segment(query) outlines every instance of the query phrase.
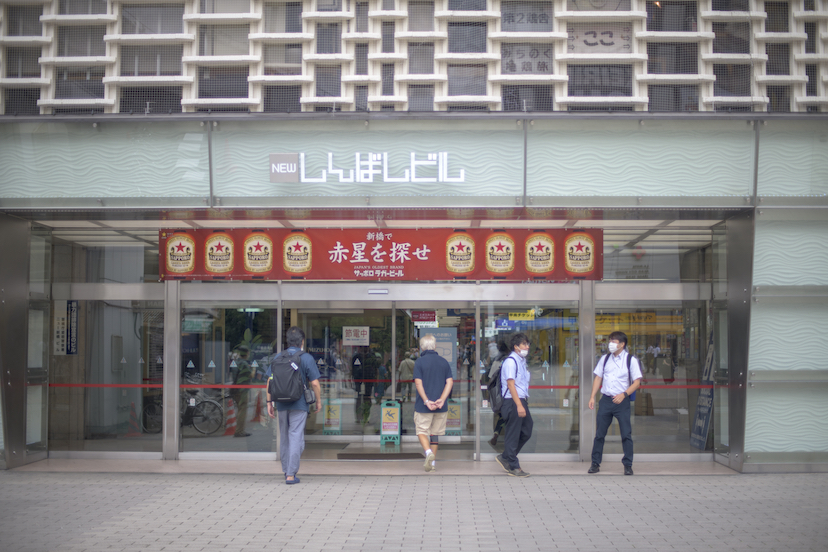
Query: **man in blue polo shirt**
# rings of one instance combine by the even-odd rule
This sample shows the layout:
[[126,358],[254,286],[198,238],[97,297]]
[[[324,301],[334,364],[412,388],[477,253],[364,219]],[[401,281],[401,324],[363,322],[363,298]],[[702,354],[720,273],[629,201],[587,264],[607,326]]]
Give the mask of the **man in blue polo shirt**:
[[627,362],[628,352],[626,348],[628,340],[625,333],[617,331],[610,334],[608,346],[609,355],[602,356],[594,370],[594,378],[591,396],[588,405],[590,409],[594,409],[596,392],[600,389],[602,393],[596,418],[596,433],[592,453],[592,463],[587,473],[593,474],[600,471],[605,437],[613,418],[618,420],[624,455],[622,459],[625,475],[633,475],[633,443],[631,435],[631,419],[630,396],[639,388],[642,375],[639,360],[633,356],[628,370]]
[[510,338],[511,354],[503,360],[501,367],[501,386],[504,399],[501,408],[501,417],[505,420],[506,434],[504,441],[504,452],[496,457],[496,461],[510,476],[521,477],[528,477],[529,473],[521,469],[517,456],[522,448],[531,438],[533,427],[533,421],[528,405],[530,374],[527,367],[526,358],[529,353],[529,342],[527,336],[522,333],[516,333]]
[[[299,468],[300,458],[305,446],[304,431],[310,408],[303,395],[297,401],[290,403],[273,403],[268,386],[267,401],[268,414],[271,418],[275,418],[274,404],[279,413],[278,418],[280,437],[280,443],[279,452],[286,484],[292,485],[301,482],[296,475]],[[319,381],[320,373],[311,355],[305,352],[300,357],[300,365],[306,385],[312,388],[316,397],[314,412],[318,413],[321,408],[321,387]],[[286,333],[287,350],[283,351],[280,355],[292,355],[305,347],[305,335],[303,330],[296,326],[291,326]]]

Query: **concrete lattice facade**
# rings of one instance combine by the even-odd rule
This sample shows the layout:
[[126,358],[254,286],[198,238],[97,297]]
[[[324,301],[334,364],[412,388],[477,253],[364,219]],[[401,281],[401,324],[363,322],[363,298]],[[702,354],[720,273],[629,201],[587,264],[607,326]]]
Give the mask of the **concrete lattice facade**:
[[393,110],[400,111],[488,110],[493,111],[629,110],[636,111],[824,111],[828,103],[826,92],[828,17],[821,0],[770,2],[751,0],[648,1],[644,0],[556,0],[549,2],[490,0],[307,0],[296,2],[264,2],[260,0],[188,0],[163,4],[146,1],[61,0],[41,1],[0,2],[0,107],[4,114],[190,112],[203,110],[264,112]]

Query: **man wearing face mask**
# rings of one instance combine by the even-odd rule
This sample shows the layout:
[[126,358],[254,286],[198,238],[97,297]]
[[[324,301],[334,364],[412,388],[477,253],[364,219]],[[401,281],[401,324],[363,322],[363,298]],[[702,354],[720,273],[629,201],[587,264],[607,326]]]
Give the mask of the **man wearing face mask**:
[[626,351],[627,337],[623,332],[618,331],[610,334],[608,348],[610,354],[602,356],[594,370],[595,376],[588,407],[594,409],[596,392],[600,389],[602,393],[596,418],[597,423],[590,467],[588,473],[592,474],[600,471],[605,437],[613,418],[618,420],[624,454],[622,460],[625,475],[633,475],[633,443],[631,435],[631,403],[630,396],[639,388],[642,375],[639,360]]
[[502,361],[500,377],[502,392],[504,398],[500,413],[505,422],[506,431],[504,452],[496,457],[496,461],[510,476],[521,477],[526,477],[530,474],[521,469],[517,456],[531,437],[533,428],[533,422],[528,405],[530,375],[527,367],[526,358],[529,353],[529,342],[527,336],[522,333],[516,333],[510,340],[512,353]]

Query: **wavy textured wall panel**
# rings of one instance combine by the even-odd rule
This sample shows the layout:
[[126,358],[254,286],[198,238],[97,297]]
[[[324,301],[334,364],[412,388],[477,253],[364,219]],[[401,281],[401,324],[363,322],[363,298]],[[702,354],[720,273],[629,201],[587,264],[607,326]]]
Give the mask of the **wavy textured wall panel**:
[[643,127],[633,131],[586,130],[565,132],[533,132],[529,137],[527,194],[537,196],[735,196],[747,195],[751,192],[754,150],[754,134],[748,130],[705,132],[698,130],[650,130]]
[[746,410],[745,441],[744,453],[759,452],[828,452],[828,426],[825,422],[828,417],[828,402],[825,398],[828,386],[765,385],[748,390]]
[[209,195],[209,180],[206,133],[193,123],[139,126],[102,122],[94,129],[91,124],[70,124],[52,123],[17,125],[3,125],[0,129],[0,198],[173,197],[196,197]]
[[760,299],[760,303],[754,303],[751,310],[750,349],[749,370],[806,370],[827,369],[825,347],[825,333],[828,326],[828,311],[824,305],[817,304],[809,306],[795,305],[763,304]]
[[828,221],[762,221],[760,216],[756,224],[753,283],[757,286],[778,285],[828,285]]
[[[256,196],[263,197],[286,196],[484,196],[522,195],[523,134],[517,131],[492,133],[469,131],[388,131],[366,130],[354,132],[253,130],[234,133],[223,132],[214,134],[215,193],[219,196]],[[328,174],[326,183],[270,183],[269,155],[276,153],[305,153],[306,176],[318,178],[328,166],[328,154],[333,153],[333,168],[344,170],[345,180],[355,165],[355,154],[360,153],[363,161],[371,154],[388,154],[388,176],[401,177],[411,164],[411,154],[415,152],[417,160],[427,160],[429,154],[448,152],[448,177],[458,177],[462,169],[465,173],[465,182],[384,182],[383,175],[375,175],[372,182],[341,182],[337,174]],[[437,166],[420,170],[424,176],[437,177]]]
[[786,130],[787,126],[774,122],[768,130],[763,129],[760,134],[760,145],[758,175],[758,195],[763,196],[828,196],[828,127],[814,128],[803,125],[795,129]]

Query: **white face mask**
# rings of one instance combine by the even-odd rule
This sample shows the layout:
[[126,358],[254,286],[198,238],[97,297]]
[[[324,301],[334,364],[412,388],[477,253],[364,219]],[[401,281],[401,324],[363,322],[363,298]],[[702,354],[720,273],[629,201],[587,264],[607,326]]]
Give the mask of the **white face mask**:
[[520,356],[524,358],[528,356],[529,352],[529,350],[527,349],[521,349],[519,352]]
[[618,349],[619,348],[618,344],[614,343],[615,342],[610,342],[608,345],[608,349],[610,353],[615,353]]

